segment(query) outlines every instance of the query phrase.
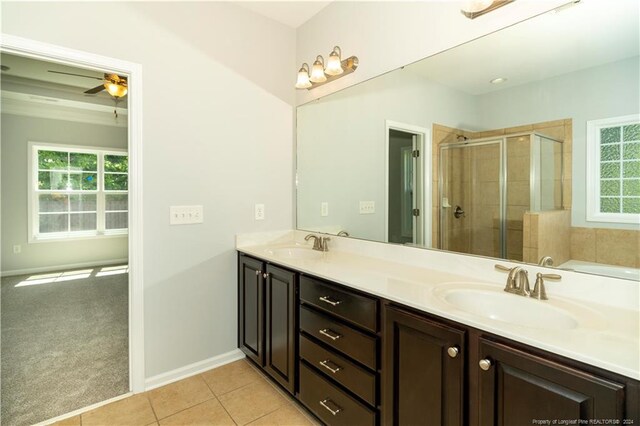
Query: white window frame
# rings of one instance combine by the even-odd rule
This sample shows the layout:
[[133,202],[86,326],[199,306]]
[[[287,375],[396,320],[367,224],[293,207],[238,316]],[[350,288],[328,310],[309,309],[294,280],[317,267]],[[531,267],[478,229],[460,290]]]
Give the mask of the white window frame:
[[[128,236],[128,228],[108,230],[104,229],[106,224],[105,195],[113,193],[128,194],[128,191],[105,191],[104,186],[104,155],[128,155],[128,151],[124,149],[80,146],[76,145],[29,141],[28,146],[28,229],[28,243],[53,242],[103,238],[124,237]],[[39,197],[40,192],[36,187],[38,180],[38,150],[44,150],[66,152],[74,152],[96,154],[98,158],[97,174],[98,178],[98,191],[84,192],[97,195],[96,204],[96,231],[74,231],[39,234]]]
[[600,129],[608,127],[616,127],[631,124],[635,124],[640,122],[640,114],[633,114],[631,115],[594,120],[587,121],[587,131],[586,135],[587,149],[587,177],[586,181],[587,221],[594,222],[606,222],[624,224],[640,224],[640,215],[632,213],[600,213]]

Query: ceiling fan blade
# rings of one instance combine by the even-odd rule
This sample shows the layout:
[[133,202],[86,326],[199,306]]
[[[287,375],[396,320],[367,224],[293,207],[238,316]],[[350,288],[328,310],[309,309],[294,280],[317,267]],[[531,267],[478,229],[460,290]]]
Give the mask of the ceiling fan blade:
[[103,78],[92,76],[77,74],[73,73],[63,72],[58,71],[48,70],[48,72],[58,74],[68,75],[94,79],[99,80],[103,80]]
[[105,89],[104,85],[100,85],[86,91],[83,93],[88,94],[95,94]]

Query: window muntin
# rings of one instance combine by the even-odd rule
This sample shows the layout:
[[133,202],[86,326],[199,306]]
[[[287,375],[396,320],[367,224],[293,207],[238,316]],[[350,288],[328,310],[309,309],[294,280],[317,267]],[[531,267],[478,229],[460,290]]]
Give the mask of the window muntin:
[[46,240],[126,234],[128,226],[128,157],[126,152],[120,152],[62,146],[38,145],[32,144],[32,165],[33,181],[30,186],[32,191],[30,235],[35,240]]
[[600,221],[624,223],[638,223],[640,219],[640,116],[630,116],[591,121],[587,122],[588,163],[587,169],[592,176],[588,181],[587,195],[588,199],[587,219],[593,221]]

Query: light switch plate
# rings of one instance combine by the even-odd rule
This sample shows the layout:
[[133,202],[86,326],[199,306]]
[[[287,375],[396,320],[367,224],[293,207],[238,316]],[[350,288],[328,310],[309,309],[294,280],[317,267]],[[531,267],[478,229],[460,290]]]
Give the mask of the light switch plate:
[[321,216],[324,217],[328,216],[329,214],[329,207],[328,202],[322,202],[321,205]]
[[359,206],[359,213],[362,214],[374,214],[375,212],[375,202],[373,201],[360,201]]
[[179,225],[192,224],[203,223],[203,205],[194,205],[192,206],[170,206],[170,225]]
[[255,209],[254,207],[255,213],[255,220],[264,220],[265,216],[265,205],[263,204],[255,204]]

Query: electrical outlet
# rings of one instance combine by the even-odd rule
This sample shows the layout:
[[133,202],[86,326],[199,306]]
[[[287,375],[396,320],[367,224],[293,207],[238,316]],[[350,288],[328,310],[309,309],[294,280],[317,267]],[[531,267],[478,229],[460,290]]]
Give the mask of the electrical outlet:
[[263,204],[255,204],[255,209],[254,207],[255,213],[255,220],[264,220],[265,216],[265,205]]
[[362,214],[374,214],[375,212],[375,202],[373,201],[360,201],[359,204],[359,213]]
[[177,225],[192,224],[203,223],[203,205],[196,205],[192,206],[170,206],[170,225]]
[[325,217],[329,215],[329,207],[328,202],[322,202],[321,205],[321,216]]
[[21,245],[13,245],[13,254],[20,254],[21,252]]

